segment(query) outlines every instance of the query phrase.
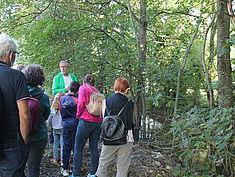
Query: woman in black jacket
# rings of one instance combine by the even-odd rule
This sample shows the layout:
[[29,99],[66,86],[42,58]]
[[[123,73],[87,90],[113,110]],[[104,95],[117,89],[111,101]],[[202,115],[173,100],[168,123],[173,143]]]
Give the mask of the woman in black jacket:
[[[101,155],[99,161],[99,165],[96,174],[99,177],[106,177],[107,175],[107,169],[111,162],[116,158],[117,158],[117,172],[116,177],[127,177],[129,165],[130,165],[130,159],[129,157],[132,151],[133,143],[133,135],[131,135],[132,138],[129,137],[131,136],[127,136],[127,141],[125,144],[119,145],[112,145],[104,141],[102,147]],[[123,107],[124,108],[121,112],[120,116],[124,123],[129,135],[132,133],[133,123],[133,117],[134,105],[133,101],[128,99],[126,95],[129,89],[129,83],[127,79],[123,78],[118,78],[117,80],[116,78],[113,88],[115,93],[106,99],[106,107],[104,115],[104,117],[108,115],[117,115]]]

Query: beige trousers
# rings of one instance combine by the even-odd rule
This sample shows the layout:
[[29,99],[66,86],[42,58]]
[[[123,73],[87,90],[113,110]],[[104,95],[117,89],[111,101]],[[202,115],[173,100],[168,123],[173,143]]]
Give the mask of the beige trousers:
[[127,142],[129,143],[127,143],[123,145],[112,146],[102,145],[101,156],[100,154],[99,165],[96,174],[99,177],[111,177],[109,176],[108,175],[108,167],[115,158],[116,158],[117,164],[117,172],[116,177],[127,177],[128,173],[129,166],[131,161],[130,156],[130,155],[132,151],[133,143]]

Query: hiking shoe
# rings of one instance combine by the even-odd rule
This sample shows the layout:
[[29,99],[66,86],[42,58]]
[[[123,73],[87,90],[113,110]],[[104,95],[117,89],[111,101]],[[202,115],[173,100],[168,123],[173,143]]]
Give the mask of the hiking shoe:
[[86,176],[89,177],[97,177],[97,176],[93,174],[92,176],[90,173]]
[[81,176],[76,176],[72,174],[73,175],[68,176],[71,177],[79,177]]
[[69,171],[62,168],[61,172],[63,176],[69,176]]
[[54,158],[51,160],[51,163],[54,165],[59,165],[58,161],[59,163],[59,160]]

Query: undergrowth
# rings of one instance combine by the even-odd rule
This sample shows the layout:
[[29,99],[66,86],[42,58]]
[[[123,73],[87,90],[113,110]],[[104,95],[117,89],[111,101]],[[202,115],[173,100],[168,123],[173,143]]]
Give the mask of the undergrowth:
[[235,176],[235,133],[234,129],[235,121],[235,113],[234,108],[216,108],[210,111],[204,108],[192,108],[191,110],[183,114],[176,120],[172,122],[172,128],[170,132],[174,134],[174,143],[177,143],[178,153],[175,153],[175,156],[182,162],[176,166],[172,172],[173,175],[182,177],[185,176],[195,177],[224,176]]

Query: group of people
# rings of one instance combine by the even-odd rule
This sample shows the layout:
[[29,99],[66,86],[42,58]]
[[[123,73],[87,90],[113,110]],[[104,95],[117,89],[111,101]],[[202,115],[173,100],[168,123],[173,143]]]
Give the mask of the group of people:
[[[48,131],[46,121],[48,117],[51,122],[54,140],[53,147],[53,163],[61,163],[62,168],[61,172],[63,176],[69,176],[69,165],[71,152],[73,151],[73,167],[71,177],[77,177],[81,176],[83,153],[87,140],[89,144],[90,156],[90,171],[88,176],[93,177],[107,177],[108,167],[116,157],[117,163],[117,177],[127,177],[130,163],[130,156],[133,144],[133,140],[121,145],[111,145],[103,143],[101,153],[99,153],[98,145],[100,141],[101,125],[104,117],[111,114],[118,114],[123,107],[120,117],[122,118],[126,128],[129,131],[133,129],[133,119],[134,103],[126,96],[130,86],[128,80],[124,78],[117,78],[114,83],[113,89],[115,93],[106,99],[103,108],[103,114],[99,116],[90,114],[86,106],[90,101],[90,97],[93,92],[100,92],[94,86],[94,79],[90,74],[84,75],[81,87],[75,75],[69,73],[69,63],[66,61],[60,61],[60,73],[53,78],[52,94],[54,98],[51,104],[48,95],[44,93],[43,85],[45,81],[44,71],[40,65],[33,64],[26,66],[21,70],[12,69],[17,53],[17,49],[15,41],[7,35],[1,34],[0,39],[0,134],[0,177],[39,177],[40,173],[40,165],[46,145],[48,141]],[[29,136],[30,114],[28,100],[32,97],[37,98],[40,104],[40,118],[37,131]]]

